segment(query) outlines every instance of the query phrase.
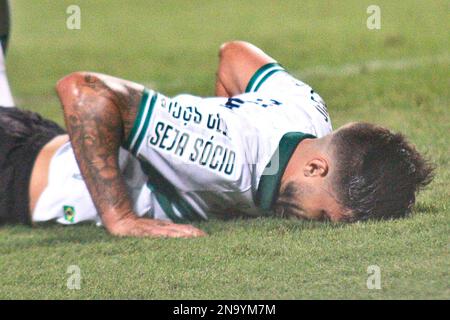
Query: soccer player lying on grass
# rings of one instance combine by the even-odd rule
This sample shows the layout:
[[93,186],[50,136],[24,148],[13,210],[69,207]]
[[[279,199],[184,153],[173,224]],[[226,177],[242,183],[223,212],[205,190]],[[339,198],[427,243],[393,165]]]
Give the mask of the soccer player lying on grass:
[[[410,213],[417,191],[431,180],[432,168],[403,136],[374,125],[365,123],[351,123],[333,132],[325,104],[318,94],[306,84],[289,75],[276,61],[251,44],[243,42],[230,42],[221,46],[215,96],[208,99],[185,94],[170,98],[137,84],[100,74],[81,72],[73,73],[58,82],[57,87],[69,136],[53,125],[39,124],[43,129],[29,129],[39,121],[19,110],[7,110],[0,114],[0,146],[3,153],[18,143],[17,150],[11,151],[14,162],[9,166],[23,168],[5,189],[13,200],[1,216],[4,221],[38,222],[52,220],[67,224],[88,221],[101,222],[111,234],[122,236],[149,236],[192,237],[205,235],[202,231],[186,223],[211,217],[228,218],[239,216],[253,217],[270,215],[317,220],[346,221],[402,217]],[[21,142],[16,133],[21,130],[30,131],[31,135],[26,150],[21,150]],[[31,181],[29,202],[26,193],[27,187],[19,181]],[[30,166],[43,142],[32,171]],[[28,219],[25,204],[31,209],[32,216]]]

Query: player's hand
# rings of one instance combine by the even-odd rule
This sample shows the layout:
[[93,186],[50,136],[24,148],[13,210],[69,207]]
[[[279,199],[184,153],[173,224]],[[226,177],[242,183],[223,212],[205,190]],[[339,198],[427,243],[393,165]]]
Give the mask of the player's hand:
[[205,232],[191,225],[183,224],[177,224],[160,220],[134,217],[132,218],[123,219],[107,230],[112,234],[118,236],[150,237],[159,237],[182,238],[187,238],[204,236],[208,235]]

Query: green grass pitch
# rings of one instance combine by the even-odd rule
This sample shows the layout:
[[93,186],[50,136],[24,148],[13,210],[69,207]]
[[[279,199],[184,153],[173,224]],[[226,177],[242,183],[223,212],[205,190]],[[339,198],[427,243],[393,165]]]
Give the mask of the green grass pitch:
[[[211,235],[201,239],[120,239],[109,236],[104,229],[89,225],[67,227],[51,225],[32,229],[25,227],[5,227],[0,229],[0,298],[63,299],[96,298],[199,299],[304,299],[312,298],[387,299],[450,299],[449,274],[450,177],[449,154],[450,117],[449,113],[450,25],[448,1],[311,1],[242,1],[234,0],[212,1],[85,1],[35,1],[13,0],[13,29],[7,63],[13,92],[19,105],[62,123],[62,114],[53,89],[57,79],[72,71],[88,70],[106,73],[143,83],[169,95],[186,92],[207,96],[213,93],[218,46],[225,41],[238,38],[251,41],[275,57],[294,74],[310,84],[326,100],[335,127],[357,120],[374,122],[404,133],[438,165],[436,179],[419,197],[414,216],[405,220],[338,225],[268,219],[205,222],[198,225]],[[75,2],[81,7],[81,30],[68,30],[66,8]],[[366,8],[375,2],[381,9],[381,30],[368,30]],[[366,285],[369,265],[378,265],[381,271],[381,290],[369,290]],[[82,277],[80,290],[69,290],[67,286],[69,265],[79,265]]]

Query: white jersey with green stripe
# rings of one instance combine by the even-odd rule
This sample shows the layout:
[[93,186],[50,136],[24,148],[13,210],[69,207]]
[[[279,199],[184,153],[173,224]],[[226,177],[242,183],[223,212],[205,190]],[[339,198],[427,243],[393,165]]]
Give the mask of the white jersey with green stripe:
[[326,107],[321,97],[307,85],[291,76],[278,64],[273,63],[264,66],[255,73],[248,85],[245,93],[231,98],[203,98],[190,95],[181,95],[170,98],[151,90],[145,90],[136,121],[125,147],[140,160],[148,181],[137,202],[138,211],[147,212],[151,217],[179,222],[196,220],[211,217],[228,218],[236,216],[269,214],[273,199],[277,194],[279,181],[291,154],[301,139],[324,136],[332,130]]
[[[178,222],[187,222],[215,217],[224,219],[239,216],[254,216],[270,214],[273,202],[277,195],[280,179],[295,148],[302,139],[320,137],[332,132],[331,124],[324,102],[309,86],[288,74],[280,65],[273,63],[261,67],[251,79],[244,94],[228,98],[217,97],[203,98],[190,95],[181,95],[169,98],[152,90],[145,90],[133,128],[124,146],[128,151],[120,150],[120,163],[137,215]],[[89,221],[101,222],[77,165],[71,145],[67,143],[57,151],[50,164],[49,184],[39,200],[33,216],[35,222],[53,220],[67,224]]]

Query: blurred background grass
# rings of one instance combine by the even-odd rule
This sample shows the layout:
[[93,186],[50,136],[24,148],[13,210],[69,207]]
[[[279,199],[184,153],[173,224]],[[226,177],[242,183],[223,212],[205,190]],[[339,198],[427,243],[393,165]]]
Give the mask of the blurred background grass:
[[[184,91],[202,95],[212,95],[218,48],[224,40],[243,39],[252,42],[268,51],[290,70],[299,70],[318,65],[332,66],[378,59],[395,59],[448,53],[449,43],[449,6],[447,1],[377,1],[382,11],[382,30],[367,30],[366,25],[368,1],[236,1],[155,1],[133,0],[126,4],[120,1],[75,1],[81,9],[81,30],[67,30],[66,25],[66,8],[75,2],[69,0],[59,1],[39,0],[35,1],[13,1],[13,30],[9,61],[10,75],[15,95],[25,98],[46,95],[53,98],[53,87],[57,79],[70,72],[78,70],[94,70],[145,83],[153,84],[169,96]],[[319,88],[324,79],[311,83]],[[374,81],[383,84],[378,78]]]

